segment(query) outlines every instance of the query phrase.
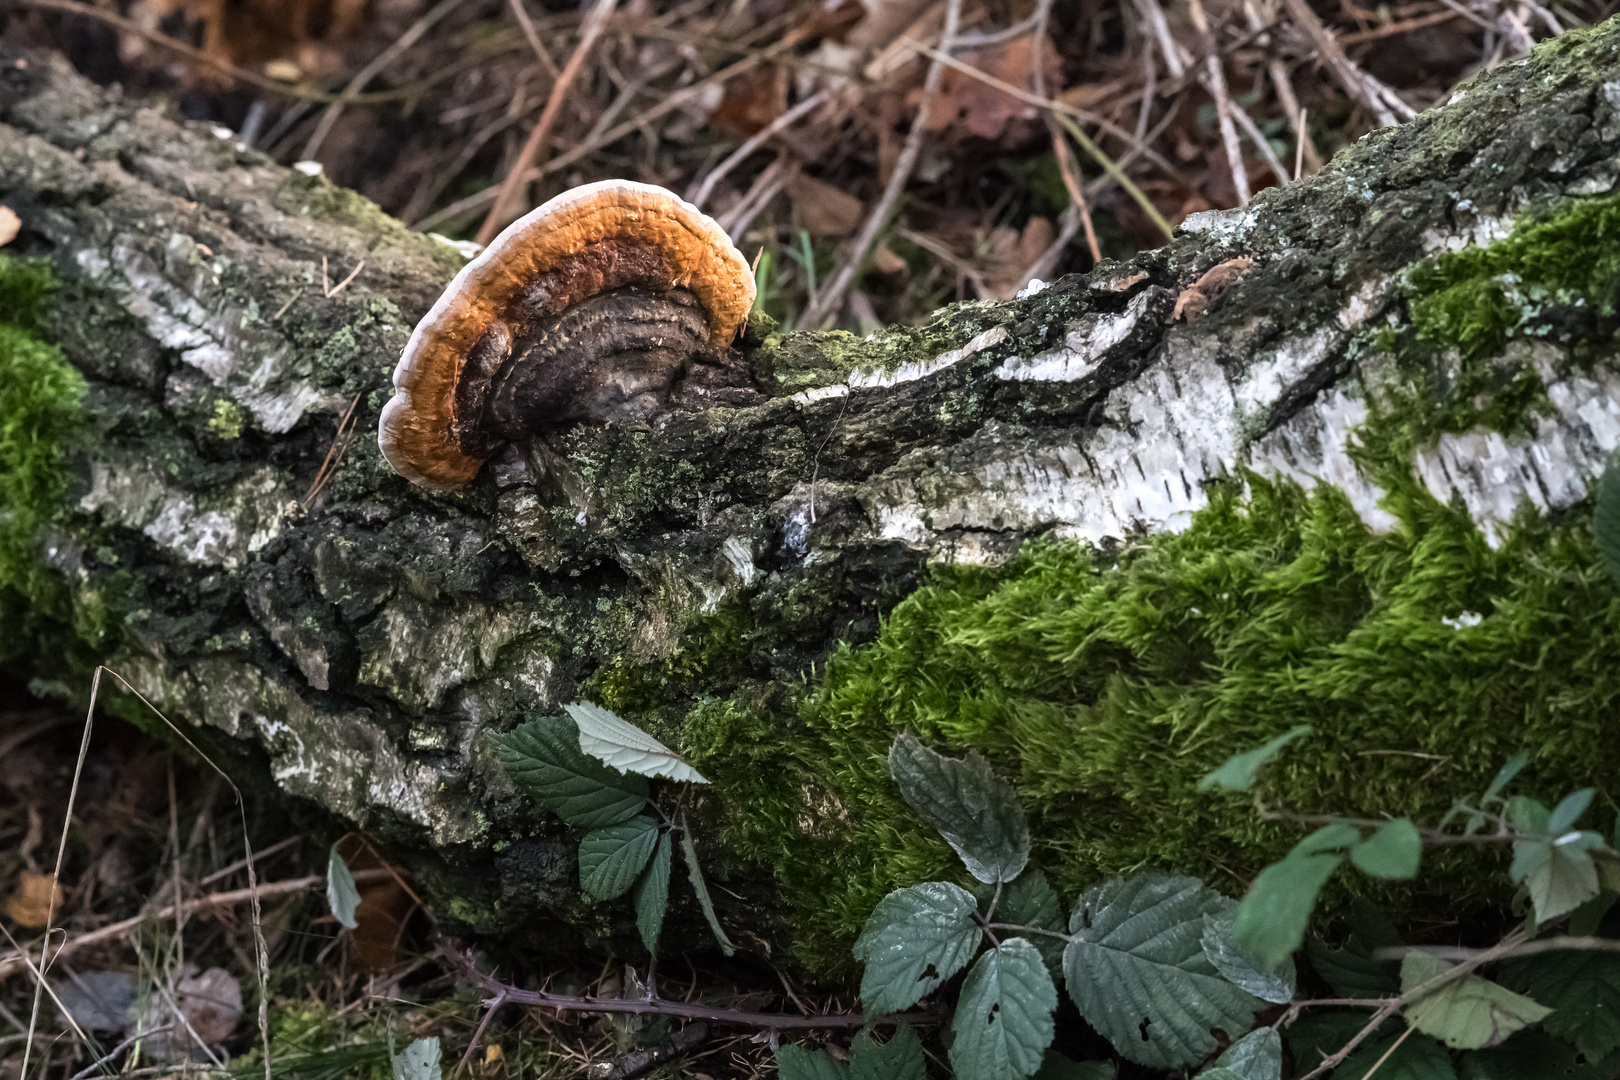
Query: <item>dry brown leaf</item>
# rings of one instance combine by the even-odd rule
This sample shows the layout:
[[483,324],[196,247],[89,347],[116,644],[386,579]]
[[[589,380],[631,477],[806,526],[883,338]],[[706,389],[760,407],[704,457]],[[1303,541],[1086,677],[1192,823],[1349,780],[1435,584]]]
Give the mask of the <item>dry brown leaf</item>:
[[[951,69],[944,74],[941,103],[929,112],[928,129],[938,131],[952,126],[965,133],[987,139],[998,139],[1013,118],[1034,120],[1039,115],[1036,108],[959,70]],[[959,60],[1001,81],[1032,93],[1038,92],[1037,64],[1044,65],[1045,84],[1049,91],[1060,85],[1062,69],[1061,60],[1046,37],[1025,34],[1005,42],[979,49],[963,51],[958,56]]]
[[0,247],[7,245],[17,236],[21,226],[21,219],[14,211],[4,204],[0,204]]
[[879,244],[873,252],[873,269],[878,273],[884,275],[898,275],[907,273],[909,266],[903,258],[894,252],[885,244]]
[[[362,885],[358,889],[360,900],[353,913],[357,924],[351,934],[358,959],[370,971],[383,971],[396,966],[400,960],[400,943],[404,924],[415,906],[415,900],[400,879],[392,877]],[[379,868],[386,866],[369,845],[361,844],[357,837],[351,837],[340,846],[340,853],[351,871]]]
[[5,900],[3,906],[4,913],[8,919],[24,927],[35,929],[44,927],[49,919],[51,907],[61,908],[63,893],[53,874],[40,874],[24,869],[14,890]]
[[851,235],[860,224],[864,215],[864,206],[861,200],[832,185],[805,175],[801,171],[786,185],[800,225],[814,237],[841,237]]
[[865,16],[847,33],[846,42],[852,47],[862,50],[885,48],[927,12],[931,6],[943,10],[945,6],[941,0],[863,0],[866,11]]
[[243,1010],[241,989],[238,980],[225,970],[216,967],[182,979],[176,989],[176,1001],[191,1028],[204,1043],[210,1045],[223,1041],[231,1035],[240,1020]]
[[1032,216],[1021,231],[1005,227],[996,228],[992,233],[984,261],[983,278],[987,291],[996,298],[1006,300],[1015,296],[1023,279],[1024,273],[1056,239],[1056,228],[1051,220],[1041,216]]
[[725,84],[724,95],[708,117],[711,122],[743,136],[754,135],[788,110],[789,70],[778,65],[764,65],[733,78]]
[[1216,265],[1204,273],[1195,283],[1183,290],[1177,299],[1173,312],[1173,320],[1195,321],[1217,297],[1256,265],[1252,258],[1241,256]]

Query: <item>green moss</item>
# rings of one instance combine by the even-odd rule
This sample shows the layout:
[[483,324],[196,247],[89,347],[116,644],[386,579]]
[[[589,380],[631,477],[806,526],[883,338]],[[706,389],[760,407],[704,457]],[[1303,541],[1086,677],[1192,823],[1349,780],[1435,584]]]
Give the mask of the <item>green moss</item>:
[[[742,700],[701,702],[688,717],[688,752],[735,804],[722,820],[733,850],[777,868],[801,961],[827,972],[848,964],[848,943],[884,892],[922,879],[960,876],[950,851],[902,805],[887,775],[885,753],[895,733],[907,727],[942,749],[980,748],[1015,782],[1031,814],[1038,861],[1070,896],[1094,881],[1139,866],[1160,866],[1226,884],[1231,892],[1297,839],[1299,830],[1261,821],[1247,799],[1196,794],[1195,781],[1229,755],[1306,721],[1317,729],[1267,773],[1261,798],[1304,813],[1441,815],[1453,797],[1479,788],[1511,752],[1528,749],[1535,766],[1529,786],[1553,797],[1586,783],[1610,790],[1620,748],[1603,730],[1620,694],[1620,602],[1594,562],[1586,514],[1555,523],[1527,520],[1499,551],[1490,548],[1465,514],[1437,503],[1409,481],[1389,499],[1402,527],[1386,535],[1371,535],[1340,493],[1325,488],[1313,494],[1249,477],[1249,494],[1223,490],[1182,534],[1156,536],[1111,555],[1077,542],[1034,542],[1002,569],[945,568],[892,612],[875,643],[839,652],[816,685],[805,689],[791,724]],[[1433,863],[1422,887],[1452,911],[1503,897],[1481,873],[1500,853],[1469,853]],[[1446,624],[1468,611],[1483,616],[1477,626]]]
[[62,357],[59,351],[36,336],[53,288],[48,268],[43,263],[0,256],[0,339],[0,625],[0,657],[25,645],[39,616],[65,623],[71,616],[67,584],[42,564],[40,531],[60,513],[69,481],[69,448],[82,424],[83,379]]
[[213,414],[207,424],[208,430],[218,438],[228,441],[239,438],[242,434],[244,417],[239,407],[231,400],[222,398],[216,401]]

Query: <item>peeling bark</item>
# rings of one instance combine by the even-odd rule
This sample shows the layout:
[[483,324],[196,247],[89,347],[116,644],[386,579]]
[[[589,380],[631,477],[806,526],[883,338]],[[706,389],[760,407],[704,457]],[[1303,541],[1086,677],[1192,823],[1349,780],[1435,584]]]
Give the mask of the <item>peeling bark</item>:
[[[733,611],[758,628],[745,663],[703,689],[717,694],[796,681],[840,641],[863,640],[932,561],[999,562],[1025,538],[1052,534],[1099,543],[1179,526],[1208,501],[1206,484],[1253,472],[1342,488],[1371,529],[1393,527],[1360,441],[1373,414],[1395,415],[1414,384],[1380,336],[1409,326],[1403,271],[1429,255],[1510,236],[1518,220],[1610,191],[1620,170],[1620,28],[1571,34],[1473,82],[1445,106],[1364,139],[1307,183],[1262,192],[1249,210],[1193,215],[1169,247],[1060,281],[1027,300],[954,305],[920,328],[896,328],[865,340],[834,332],[780,338],[756,323],[743,344],[765,403],[576,429],[561,442],[558,474],[542,483],[516,455],[493,462],[466,492],[439,496],[408,485],[382,463],[373,434],[399,348],[461,260],[450,247],[406,230],[357,196],[275,164],[224,133],[88,85],[57,59],[0,49],[0,199],[23,217],[23,247],[49,255],[64,281],[55,336],[90,381],[93,437],[81,461],[73,515],[40,549],[85,604],[105,603],[118,617],[107,660],[164,707],[255,748],[283,790],[384,836],[453,902],[447,915],[482,930],[509,931],[543,910],[599,921],[578,902],[570,843],[510,788],[482,736],[570,700],[611,664],[663,659]],[[1607,356],[1552,335],[1511,344],[1494,366],[1539,377],[1546,401],[1514,430],[1443,431],[1417,447],[1411,475],[1442,500],[1458,497],[1492,536],[1527,502],[1540,512],[1572,506],[1620,438],[1620,379]],[[1255,260],[1188,322],[1173,319],[1178,294],[1212,268],[1239,256]],[[356,400],[360,432],[319,500],[303,502],[345,410]],[[737,867],[735,918],[767,927],[765,879]],[[1435,385],[1445,386],[1447,350],[1437,350]],[[325,289],[365,261],[343,291]]]

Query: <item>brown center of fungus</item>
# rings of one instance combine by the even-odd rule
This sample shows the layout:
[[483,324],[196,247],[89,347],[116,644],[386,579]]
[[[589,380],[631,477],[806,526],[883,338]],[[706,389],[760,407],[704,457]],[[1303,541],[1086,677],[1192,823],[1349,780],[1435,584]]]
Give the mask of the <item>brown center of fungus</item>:
[[694,365],[714,361],[727,351],[753,303],[754,285],[748,266],[716,224],[670,192],[648,185],[613,180],[568,192],[516,222],[459,275],[413,334],[395,373],[396,394],[384,410],[378,442],[394,469],[415,482],[440,489],[464,485],[494,452],[509,441],[519,444],[583,420],[645,419],[666,407]]

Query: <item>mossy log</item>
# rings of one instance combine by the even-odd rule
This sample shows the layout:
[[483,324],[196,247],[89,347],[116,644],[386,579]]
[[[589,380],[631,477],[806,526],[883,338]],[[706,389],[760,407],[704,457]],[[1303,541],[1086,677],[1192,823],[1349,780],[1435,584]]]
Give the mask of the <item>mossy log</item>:
[[[28,522],[33,571],[6,565],[3,642],[56,692],[82,698],[86,661],[105,661],[172,716],[262,764],[279,788],[375,835],[427,882],[449,924],[511,933],[545,912],[634,950],[626,909],[580,901],[571,837],[511,788],[486,737],[578,698],[605,703],[683,751],[718,781],[702,807],[723,916],[748,946],[829,970],[877,896],[894,884],[949,871],[949,853],[898,806],[881,773],[886,742],[908,724],[943,746],[984,748],[1030,803],[1046,867],[1069,889],[1148,860],[1233,884],[1289,843],[1288,829],[1256,821],[1248,803],[1192,795],[1193,780],[1226,755],[1306,719],[1317,725],[1266,794],[1301,809],[1375,813],[1441,809],[1522,745],[1534,750],[1541,783],[1613,782],[1616,596],[1592,558],[1587,490],[1620,437],[1620,369],[1613,360],[1620,245],[1620,23],[1545,43],[1529,60],[1486,72],[1414,122],[1370,134],[1309,181],[1263,192],[1248,209],[1193,215],[1167,247],[1062,280],[1023,301],[954,304],[920,327],[780,336],[756,320],[741,344],[764,403],[575,429],[561,442],[562,485],[500,467],[448,496],[413,487],[386,467],[373,436],[400,347],[462,258],[319,177],[283,168],[219,130],[87,83],[56,58],[0,47],[0,197],[25,223],[14,252],[46,258],[60,282],[39,331],[83,377],[82,424],[61,442],[59,482],[12,485],[7,520]],[[20,353],[0,352],[0,385],[21,378]],[[345,449],[330,481],[311,493],[335,443]]]

